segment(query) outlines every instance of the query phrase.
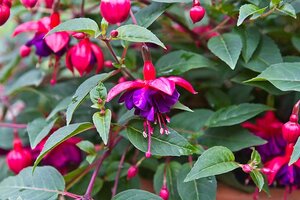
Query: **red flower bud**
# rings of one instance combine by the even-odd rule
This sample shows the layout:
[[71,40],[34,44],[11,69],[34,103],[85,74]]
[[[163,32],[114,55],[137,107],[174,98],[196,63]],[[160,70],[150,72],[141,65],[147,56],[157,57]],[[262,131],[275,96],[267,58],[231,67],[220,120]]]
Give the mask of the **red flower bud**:
[[31,48],[25,45],[22,45],[19,52],[21,57],[24,57],[22,58],[29,56],[30,52],[31,52]]
[[190,10],[190,17],[194,24],[195,23],[196,23],[202,20],[205,14],[205,10],[202,6],[194,5]]
[[31,8],[35,7],[36,3],[37,5],[37,0],[21,0],[21,3],[27,8]]
[[127,180],[129,180],[136,176],[138,173],[138,167],[134,165],[130,167],[127,172]]
[[10,10],[9,6],[8,6],[4,4],[3,4],[1,5],[0,6],[0,17],[1,15],[0,20],[0,26],[2,26],[8,19],[10,15]]
[[78,32],[76,32],[72,34],[73,37],[77,39],[82,39],[86,37],[86,34],[84,33]]
[[112,30],[110,34],[112,38],[116,38],[118,35],[118,31],[116,30]]
[[300,126],[297,121],[292,118],[298,119],[296,118],[298,117],[293,117],[293,115],[292,115],[289,122],[285,123],[282,127],[282,131],[283,137],[287,142],[288,143],[296,143],[297,140],[300,135]]
[[152,80],[156,78],[156,70],[152,62],[153,61],[145,61],[144,64],[143,72],[144,76],[144,80]]
[[13,143],[14,147],[13,148],[8,154],[6,158],[7,164],[10,170],[17,174],[23,169],[31,165],[32,163],[32,156],[28,150],[23,149],[21,140],[19,139],[15,139]]
[[127,81],[125,77],[121,77],[118,81],[118,83],[122,83],[126,81]]
[[242,165],[242,170],[246,173],[250,173],[252,171],[252,167],[248,164],[244,164],[246,165]]
[[128,18],[131,7],[130,2],[130,0],[102,0],[100,4],[100,11],[104,19],[108,22],[112,24],[122,23],[123,22]]
[[169,196],[169,192],[166,186],[163,186],[160,191],[159,196],[164,200],[168,200]]
[[104,62],[104,66],[108,68],[113,68],[114,66],[113,67],[113,62],[111,60],[107,60]]

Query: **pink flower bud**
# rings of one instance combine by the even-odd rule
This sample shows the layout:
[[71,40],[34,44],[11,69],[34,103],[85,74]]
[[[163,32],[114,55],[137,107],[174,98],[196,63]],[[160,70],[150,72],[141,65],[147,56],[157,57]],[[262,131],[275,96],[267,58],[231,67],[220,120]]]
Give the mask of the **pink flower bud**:
[[246,165],[242,165],[242,170],[246,173],[250,173],[252,171],[252,167],[248,164],[244,164]]
[[122,83],[126,81],[127,81],[125,77],[121,77],[118,81],[118,83]]
[[169,192],[166,186],[163,186],[160,191],[159,196],[164,200],[168,200],[169,196]]
[[113,67],[113,62],[111,60],[107,60],[104,62],[104,66],[108,68],[113,68],[114,66]]
[[297,140],[300,135],[300,124],[299,126],[298,122],[288,121],[290,122],[285,123],[282,127],[282,131],[283,137],[287,142],[288,143],[294,143],[292,144],[296,143]]
[[112,38],[116,38],[118,35],[118,31],[116,30],[112,30],[110,34]]
[[130,0],[102,0],[100,4],[100,11],[104,19],[108,22],[112,24],[122,23],[123,22],[128,18],[131,7],[130,2]]
[[6,23],[6,22],[8,19],[10,15],[10,9],[7,5],[3,4],[1,5],[0,6],[0,17],[1,15],[0,20],[0,26],[1,26]]
[[78,32],[76,32],[72,34],[73,37],[77,39],[82,39],[86,37],[86,34],[84,33]]
[[22,45],[19,52],[21,57],[24,57],[22,58],[29,56],[30,52],[31,52],[31,48],[25,45]]
[[194,5],[190,10],[190,17],[194,24],[195,23],[196,23],[202,20],[205,14],[205,9],[201,6]]
[[132,166],[128,169],[127,176],[127,180],[129,180],[136,176],[138,173],[138,167],[134,165]]
[[145,154],[145,156],[146,158],[150,158],[151,156],[151,152],[147,151]]
[[31,8],[35,7],[36,3],[37,5],[37,0],[21,0],[21,3],[27,8]]
[[21,140],[17,138],[17,139],[14,140],[13,145],[13,150],[12,150],[8,153],[6,158],[7,164],[10,170],[11,170],[16,174],[17,174],[23,169],[31,165],[32,163],[32,157],[29,151],[24,149],[23,149]]
[[152,80],[156,78],[156,70],[151,60],[149,61],[145,61],[144,64],[143,71],[144,79],[147,80]]

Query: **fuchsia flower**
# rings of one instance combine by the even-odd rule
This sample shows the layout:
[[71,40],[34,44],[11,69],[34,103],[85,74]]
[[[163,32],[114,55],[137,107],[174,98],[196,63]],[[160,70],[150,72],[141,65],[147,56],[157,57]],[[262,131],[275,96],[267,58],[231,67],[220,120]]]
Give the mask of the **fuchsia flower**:
[[275,115],[273,111],[267,111],[264,116],[256,119],[256,123],[254,124],[255,123],[246,122],[242,124],[243,127],[250,130],[251,132],[260,137],[268,141],[266,144],[256,147],[260,154],[261,154],[262,160],[264,162],[275,156],[281,155],[284,154],[284,150],[286,145],[286,143],[282,136],[282,129],[283,123],[278,120]]
[[151,122],[158,123],[160,127],[160,133],[162,134],[166,133],[167,135],[169,132],[166,123],[170,120],[167,114],[170,110],[172,106],[178,102],[179,94],[174,86],[178,85],[182,87],[195,95],[197,93],[193,88],[191,84],[182,78],[173,76],[169,77],[162,77],[156,78],[156,71],[150,59],[143,59],[145,60],[143,72],[144,80],[126,81],[118,84],[111,89],[108,94],[107,102],[111,101],[114,97],[123,92],[123,93],[119,100],[119,103],[125,102],[125,105],[128,110],[135,109],[135,114],[140,116],[145,119],[144,126],[144,130],[143,134],[146,138],[148,132],[148,150],[146,153],[146,157],[151,157],[151,136],[153,133],[153,129],[150,124]]
[[[67,140],[58,146],[46,155],[42,161],[43,166],[44,165],[49,165],[54,167],[63,174],[65,174],[69,172],[79,166],[82,160],[81,150],[75,145],[81,141],[81,139],[79,138],[74,137]],[[39,154],[42,150],[47,139],[47,138],[43,140],[42,140],[36,148],[32,151],[34,159],[36,159]]]
[[99,47],[95,44],[90,41],[89,38],[83,38],[79,43],[68,50],[66,57],[66,64],[67,68],[74,72],[74,68],[79,72],[81,76],[85,73],[90,73],[93,68],[94,64],[97,64],[96,73],[100,72],[103,68],[104,62],[104,57],[101,48]]
[[36,50],[36,54],[41,57],[46,57],[50,55],[50,54],[54,54],[58,56],[62,56],[66,50],[70,39],[68,32],[62,32],[54,33],[50,35],[45,38],[44,37],[51,29],[57,26],[60,22],[60,17],[58,13],[54,13],[49,17],[45,17],[37,21],[30,21],[22,24],[17,27],[13,33],[13,37],[14,37],[22,33],[29,32],[34,32],[35,34],[33,38],[26,43],[27,47],[35,46]]
[[[55,57],[55,61],[52,79],[51,80],[52,85],[56,83],[56,75],[58,71],[58,62],[60,57],[66,52],[69,42],[70,38],[68,32],[60,32],[54,33],[46,37],[45,36],[51,29],[57,26],[60,22],[60,15],[55,12],[49,17],[45,17],[37,21],[30,21],[22,24],[17,27],[16,28],[12,36],[16,36],[22,33],[27,32],[33,32],[35,33],[34,37],[21,47],[21,56],[28,55],[30,53],[24,54],[24,50],[26,47],[30,48],[31,46],[35,46],[35,53],[40,57],[47,57],[54,53]],[[27,52],[31,50],[26,49]]]
[[100,7],[100,11],[104,19],[111,24],[115,24],[124,22],[128,17],[130,12],[131,7],[130,0],[101,0]]

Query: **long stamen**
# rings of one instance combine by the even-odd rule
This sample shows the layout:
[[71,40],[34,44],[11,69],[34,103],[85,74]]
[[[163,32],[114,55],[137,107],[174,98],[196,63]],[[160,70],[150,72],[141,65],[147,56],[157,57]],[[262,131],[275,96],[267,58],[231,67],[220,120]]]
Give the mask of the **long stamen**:
[[146,134],[147,130],[147,123],[145,120],[143,124],[144,128],[143,134],[144,138],[147,138],[147,132]]
[[151,135],[153,131],[149,122],[148,121],[147,119],[146,123],[147,121],[148,131],[148,149],[146,153],[145,154],[146,158],[150,158],[151,156]]
[[[160,130],[160,134],[163,134],[164,132],[164,128],[162,127],[161,118],[160,120],[160,116],[157,112],[157,117],[159,124]],[[162,121],[163,121],[163,120],[162,119]]]
[[161,118],[162,116],[162,121],[164,126],[164,130],[167,135],[171,132],[169,131],[167,126],[165,122],[165,119],[164,121],[162,115]]

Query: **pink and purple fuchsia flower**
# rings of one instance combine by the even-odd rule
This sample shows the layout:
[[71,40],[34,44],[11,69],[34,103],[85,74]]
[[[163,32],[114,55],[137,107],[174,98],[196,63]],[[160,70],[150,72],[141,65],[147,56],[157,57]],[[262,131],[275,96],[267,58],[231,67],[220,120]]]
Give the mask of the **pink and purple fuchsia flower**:
[[172,76],[170,77],[162,77],[156,78],[156,71],[150,59],[145,59],[143,72],[144,80],[126,81],[118,84],[109,91],[107,99],[108,102],[120,93],[124,92],[119,99],[119,103],[125,103],[126,108],[129,110],[134,109],[134,113],[139,116],[145,119],[144,124],[144,129],[143,133],[144,137],[148,137],[148,149],[146,153],[146,157],[151,157],[151,136],[154,130],[150,123],[158,123],[160,127],[160,134],[170,134],[166,123],[171,121],[167,115],[170,111],[173,105],[177,103],[180,95],[175,87],[177,85],[182,87],[193,94],[197,94],[197,93],[189,82],[179,77]]

